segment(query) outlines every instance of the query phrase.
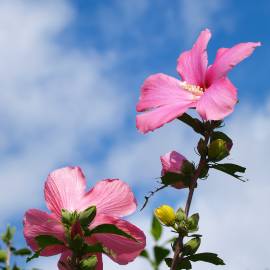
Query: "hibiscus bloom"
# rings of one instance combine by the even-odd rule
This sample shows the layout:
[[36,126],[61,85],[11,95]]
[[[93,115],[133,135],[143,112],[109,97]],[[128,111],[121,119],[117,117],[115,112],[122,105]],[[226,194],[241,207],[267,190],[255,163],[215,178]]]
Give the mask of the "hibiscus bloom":
[[[64,270],[63,263],[67,263],[67,259],[72,253],[68,246],[64,227],[61,221],[63,209],[72,212],[76,211],[79,213],[91,206],[96,206],[96,215],[90,226],[89,230],[101,224],[112,224],[137,240],[129,239],[119,235],[106,233],[97,233],[84,239],[88,244],[99,243],[108,251],[108,255],[114,261],[120,264],[126,264],[134,260],[145,247],[145,235],[140,229],[120,218],[132,213],[136,210],[137,204],[134,196],[128,185],[120,180],[116,179],[109,179],[98,182],[93,188],[86,192],[86,181],[84,175],[79,167],[66,167],[55,171],[50,174],[46,180],[44,192],[47,206],[51,213],[47,213],[36,209],[31,209],[26,212],[24,219],[24,235],[29,246],[35,251],[39,249],[36,237],[40,235],[50,235],[64,243],[46,247],[41,253],[42,256],[49,256],[62,254],[58,264],[59,269]],[[96,254],[98,261],[96,270],[103,270],[102,257],[99,253]],[[76,224],[74,230],[81,231],[77,228]]]
[[237,64],[252,54],[255,48],[261,45],[259,41],[255,43],[251,42],[237,44],[231,48],[220,48],[212,65],[208,66],[207,50],[207,44],[211,37],[211,32],[207,29],[201,32],[197,40],[191,50],[182,53],[179,57],[177,63],[177,70],[183,81],[161,73],[149,76],[145,81],[141,89],[141,95],[136,108],[138,112],[144,112],[136,116],[136,125],[139,130],[144,133],[154,130],[179,117],[190,108],[195,108],[203,120],[221,120],[232,112],[237,101],[237,91],[235,87],[227,77],[227,73]]

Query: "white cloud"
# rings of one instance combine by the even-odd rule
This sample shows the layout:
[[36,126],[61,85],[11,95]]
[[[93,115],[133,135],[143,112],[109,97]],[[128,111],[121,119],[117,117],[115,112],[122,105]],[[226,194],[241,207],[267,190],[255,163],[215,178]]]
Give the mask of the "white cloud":
[[91,48],[87,51],[79,51],[74,48],[68,48],[59,42],[62,32],[72,21],[74,15],[73,11],[66,1],[2,1],[0,5],[0,84],[1,90],[0,113],[1,117],[0,136],[1,153],[0,176],[2,189],[7,191],[1,194],[0,203],[6,207],[0,218],[2,223],[16,211],[20,211],[27,207],[37,205],[40,201],[41,191],[41,185],[49,171],[56,167],[66,164],[84,162],[84,156],[89,147],[89,155],[94,155],[94,151],[103,143],[102,139],[107,136],[112,139],[115,133],[122,125],[125,118],[127,99],[113,80],[112,70],[115,57],[114,53],[109,51],[101,55]]

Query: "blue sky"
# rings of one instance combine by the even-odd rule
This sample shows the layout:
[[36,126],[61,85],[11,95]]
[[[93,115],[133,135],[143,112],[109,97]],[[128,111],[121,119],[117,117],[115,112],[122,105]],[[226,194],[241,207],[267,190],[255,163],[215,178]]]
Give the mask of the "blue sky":
[[[230,77],[238,89],[240,102],[232,116],[228,117],[226,129],[235,140],[232,160],[247,166],[250,183],[243,185],[214,172],[207,183],[202,183],[196,194],[193,211],[199,210],[202,215],[201,233],[206,235],[203,248],[219,252],[228,262],[226,269],[265,269],[270,267],[266,259],[269,252],[267,245],[259,252],[246,242],[255,225],[260,227],[258,235],[251,238],[254,245],[263,245],[262,237],[269,239],[266,228],[270,226],[270,217],[255,222],[253,216],[254,210],[260,217],[266,210],[260,205],[269,205],[268,193],[270,189],[265,161],[269,152],[270,118],[269,72],[270,68],[269,27],[270,4],[267,0],[251,1],[200,0],[158,1],[139,0],[115,1],[64,1],[32,1],[8,0],[0,2],[0,84],[1,88],[0,111],[1,120],[0,131],[0,178],[2,190],[0,198],[0,204],[3,208],[0,220],[1,230],[8,223],[21,227],[21,221],[26,208],[44,208],[43,184],[48,173],[54,169],[67,165],[80,165],[86,173],[90,187],[96,180],[117,176],[132,185],[141,206],[144,194],[155,186],[155,179],[160,173],[159,156],[173,149],[180,151],[189,158],[197,161],[193,149],[198,137],[193,138],[189,129],[178,123],[172,123],[153,133],[144,136],[138,133],[135,127],[135,106],[138,99],[140,86],[145,78],[152,73],[161,72],[176,76],[176,59],[181,52],[190,48],[201,30],[208,27],[213,33],[209,46],[209,63],[213,61],[217,48],[230,47],[239,42],[260,41],[264,44],[249,58],[231,72]],[[135,214],[131,219],[147,231],[148,213],[161,203],[170,203],[176,207],[185,199],[186,194],[169,189],[154,197],[145,212]],[[54,269],[55,259],[42,260],[40,267]],[[137,269],[143,264],[139,261],[129,265],[124,269]],[[244,227],[234,221],[239,218],[245,222]],[[23,243],[23,237],[18,235],[18,242]],[[109,270],[120,269],[116,264]],[[203,265],[197,269],[208,269]],[[236,249],[231,249],[232,242]]]

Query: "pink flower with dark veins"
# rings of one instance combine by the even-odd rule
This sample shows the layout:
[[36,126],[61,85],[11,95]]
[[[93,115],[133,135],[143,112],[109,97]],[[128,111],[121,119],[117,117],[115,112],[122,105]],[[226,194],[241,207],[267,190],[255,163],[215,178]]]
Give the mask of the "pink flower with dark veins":
[[[68,258],[72,253],[68,246],[64,227],[61,221],[63,209],[72,212],[80,213],[90,206],[96,206],[96,216],[89,226],[89,230],[101,224],[112,224],[137,240],[129,239],[117,234],[103,233],[97,233],[85,238],[85,241],[90,244],[99,243],[108,251],[108,255],[114,261],[120,264],[126,264],[134,260],[145,247],[145,235],[141,230],[129,222],[122,219],[122,217],[131,214],[136,210],[137,204],[134,196],[128,185],[120,180],[116,179],[109,179],[98,182],[93,188],[86,192],[86,180],[80,168],[78,167],[66,167],[52,172],[46,180],[44,192],[47,206],[51,213],[49,213],[35,209],[31,209],[26,212],[24,219],[24,235],[28,245],[35,251],[39,249],[36,237],[40,235],[47,235],[55,237],[63,243],[46,247],[40,254],[42,256],[49,256],[62,254],[58,264],[59,269],[64,270],[62,263],[66,263]],[[101,252],[96,254],[98,262],[95,270],[102,270],[103,268]],[[80,225],[76,223],[72,229],[71,235],[76,234],[82,235]]]
[[144,133],[152,131],[177,118],[187,111],[190,108],[195,108],[203,120],[220,120],[232,113],[237,100],[237,92],[236,88],[228,78],[227,75],[230,70],[241,61],[250,56],[256,47],[262,44],[258,42],[239,43],[231,48],[220,48],[217,52],[213,65],[208,66],[207,45],[211,37],[211,32],[207,29],[201,32],[197,40],[191,50],[183,52],[179,57],[177,63],[177,71],[183,80],[180,80],[161,73],[152,75],[147,78],[142,86],[140,98],[136,108],[138,112],[143,112],[136,116],[136,125],[139,130]]

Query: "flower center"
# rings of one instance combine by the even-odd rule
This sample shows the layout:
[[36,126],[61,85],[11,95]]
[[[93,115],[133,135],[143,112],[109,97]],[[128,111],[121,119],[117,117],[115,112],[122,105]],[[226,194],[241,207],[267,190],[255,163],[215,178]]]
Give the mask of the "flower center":
[[181,88],[182,88],[191,93],[195,95],[199,95],[200,96],[204,93],[204,89],[201,87],[196,85],[190,84],[189,84],[185,81],[181,81],[180,84]]

